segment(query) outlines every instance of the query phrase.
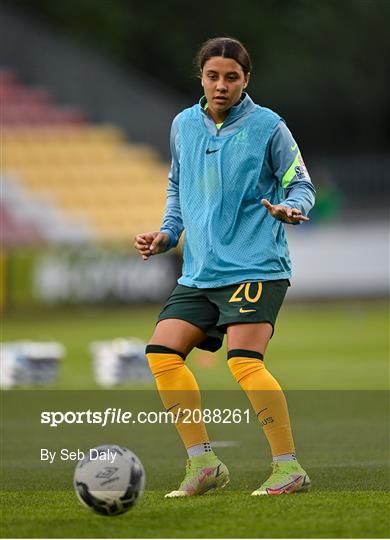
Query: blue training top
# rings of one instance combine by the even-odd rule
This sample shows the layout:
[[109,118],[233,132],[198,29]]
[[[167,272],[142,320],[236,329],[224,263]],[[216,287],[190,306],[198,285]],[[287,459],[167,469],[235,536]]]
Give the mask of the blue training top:
[[169,176],[166,211],[160,231],[168,233],[170,240],[169,249],[177,245],[181,232],[185,229],[183,272],[178,281],[182,285],[201,288],[221,287],[241,282],[279,279],[291,277],[291,263],[283,223],[273,218],[261,203],[263,197],[272,203],[299,208],[305,216],[314,204],[315,191],[307,172],[297,145],[281,118],[271,110],[254,104],[247,94],[243,94],[243,99],[230,110],[220,130],[204,109],[206,103],[205,96],[194,106],[181,112],[173,121],[171,133],[172,164]]

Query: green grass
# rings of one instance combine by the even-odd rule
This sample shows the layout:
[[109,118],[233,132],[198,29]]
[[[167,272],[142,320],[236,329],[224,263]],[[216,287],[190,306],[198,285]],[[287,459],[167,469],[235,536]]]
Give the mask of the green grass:
[[[387,303],[383,301],[363,302],[346,300],[342,302],[313,304],[286,304],[280,313],[275,332],[267,351],[266,364],[285,389],[382,389],[387,387],[389,350],[388,331],[389,313]],[[4,341],[23,339],[46,340],[58,340],[66,345],[67,356],[64,362],[59,388],[96,388],[92,379],[91,364],[88,348],[91,341],[111,339],[120,336],[135,336],[147,341],[151,336],[159,309],[141,307],[137,309],[115,309],[98,310],[82,308],[37,312],[23,315],[13,314],[6,316],[3,328]],[[224,347],[216,356],[216,362],[208,368],[201,367],[211,356],[196,349],[189,357],[188,363],[194,371],[202,388],[237,388],[226,365],[226,353]]]
[[73,494],[67,491],[55,492],[43,491],[30,494],[26,505],[26,494],[14,493],[8,497],[8,504],[3,516],[4,534],[19,538],[54,538],[58,537],[97,538],[168,538],[172,537],[193,538],[303,538],[311,537],[322,538],[336,537],[343,538],[386,537],[389,531],[387,514],[389,499],[385,494],[376,492],[346,492],[312,493],[287,497],[251,498],[248,493],[238,493],[226,491],[187,500],[163,500],[163,492],[146,492],[139,504],[126,514],[111,518],[96,515],[80,507]]
[[[313,481],[313,490],[307,494],[282,497],[251,498],[250,494],[269,473],[269,452],[257,423],[208,427],[213,440],[236,440],[236,446],[217,448],[217,453],[230,469],[231,482],[227,489],[204,497],[181,500],[164,500],[164,493],[176,487],[184,472],[185,455],[172,426],[154,425],[89,429],[84,426],[67,426],[50,430],[37,424],[39,410],[63,410],[121,405],[128,410],[155,406],[155,392],[129,390],[97,391],[92,376],[88,347],[91,341],[133,335],[147,340],[153,328],[158,308],[61,311],[7,315],[2,339],[55,339],[64,343],[68,351],[56,392],[6,392],[3,396],[4,415],[2,429],[2,537],[135,538],[216,537],[268,538],[291,537],[321,538],[332,537],[349,538],[388,537],[390,533],[389,519],[388,432],[388,398],[385,391],[388,381],[388,308],[385,302],[340,302],[319,304],[287,304],[279,317],[277,329],[266,355],[267,365],[288,391],[288,397],[299,458]],[[80,505],[71,487],[74,463],[46,465],[37,458],[39,448],[85,448],[114,441],[129,447],[139,455],[147,472],[147,490],[137,506],[124,515],[112,518],[98,516]],[[246,401],[227,369],[224,351],[218,354],[216,362],[211,364],[209,355],[195,351],[188,360],[203,389],[221,389],[204,393],[204,401],[213,405],[232,406],[238,400],[244,408]]]

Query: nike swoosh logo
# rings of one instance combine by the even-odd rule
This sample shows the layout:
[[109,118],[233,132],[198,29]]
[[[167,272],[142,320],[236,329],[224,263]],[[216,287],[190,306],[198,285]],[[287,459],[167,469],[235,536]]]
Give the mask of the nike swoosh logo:
[[211,154],[219,151],[219,149],[212,150],[208,149],[206,149],[206,154]]
[[271,488],[266,488],[266,490],[269,495],[273,494],[277,494],[288,493],[295,485],[300,483],[303,477],[302,478],[302,475],[296,478],[291,482],[287,484],[279,486],[279,487],[275,489]]
[[293,146],[291,146],[291,150],[292,152],[296,150],[297,148],[297,143]]
[[166,412],[169,412],[170,411],[179,405],[180,405],[180,401],[179,403],[177,403],[173,405],[167,409],[166,408]]
[[217,468],[215,477],[217,477],[221,475],[222,473],[220,471],[221,464],[219,464]]
[[256,310],[254,309],[248,309],[240,308],[239,312],[242,313],[256,312]]
[[258,417],[263,411],[267,410],[267,408],[264,408],[258,412],[256,416]]

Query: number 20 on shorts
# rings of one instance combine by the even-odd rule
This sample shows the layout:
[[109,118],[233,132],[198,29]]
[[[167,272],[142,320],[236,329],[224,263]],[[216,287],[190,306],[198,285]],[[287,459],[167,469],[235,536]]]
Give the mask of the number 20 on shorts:
[[[244,289],[244,296],[246,301],[252,303],[256,303],[259,299],[261,295],[262,291],[262,283],[260,282],[255,283],[250,282],[248,283],[243,283],[239,285],[229,300],[229,302],[241,302],[243,298],[240,295]],[[253,285],[255,289],[257,286],[257,290],[255,296],[251,296],[251,286]]]

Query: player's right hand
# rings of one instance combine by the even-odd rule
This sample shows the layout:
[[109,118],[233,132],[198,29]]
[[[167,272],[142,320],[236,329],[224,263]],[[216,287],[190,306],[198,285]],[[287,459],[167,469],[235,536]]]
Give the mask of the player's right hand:
[[288,223],[296,224],[302,221],[309,221],[309,217],[303,215],[300,209],[296,208],[292,208],[278,204],[273,206],[267,199],[262,199],[261,202],[266,207],[268,211],[274,218],[283,222]]
[[150,256],[155,255],[161,253],[165,251],[169,243],[170,239],[168,234],[157,231],[158,232],[152,232],[142,233],[137,235],[134,240],[134,246],[138,252],[146,262]]

